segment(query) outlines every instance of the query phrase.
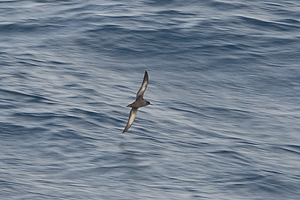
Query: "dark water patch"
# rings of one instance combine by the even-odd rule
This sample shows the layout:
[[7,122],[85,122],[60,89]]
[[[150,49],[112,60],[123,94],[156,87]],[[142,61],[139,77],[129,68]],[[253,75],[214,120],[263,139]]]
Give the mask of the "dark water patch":
[[167,0],[163,1],[155,0],[149,0],[151,1],[147,1],[145,4],[152,6],[164,6],[169,5],[169,6],[173,4],[174,3],[176,2],[173,0]]
[[236,108],[232,108],[218,107],[205,107],[202,109],[206,112],[203,113],[211,113],[211,115],[218,116],[222,116],[242,120],[248,120],[253,118],[253,116],[255,113],[245,110]]
[[300,145],[290,145],[292,144],[286,146],[288,147],[295,150],[296,151],[300,153]]
[[66,153],[71,153],[76,152],[79,148],[79,146],[84,145],[81,147],[85,147],[85,142],[87,142],[94,139],[90,137],[87,137],[84,133],[80,132],[77,131],[71,128],[65,127],[65,128],[52,131],[51,135],[47,136],[49,137],[49,141],[60,141],[63,143],[68,143],[71,145],[69,146],[65,146],[62,144],[64,146],[60,146],[59,150],[60,152],[62,151]]
[[[197,115],[201,115],[201,108],[197,105],[186,102],[174,100],[170,105],[169,108],[172,110],[180,112],[186,114]],[[182,87],[182,85],[178,85],[178,87]]]
[[156,14],[160,16],[163,15],[161,16],[172,17],[189,17],[196,16],[196,14],[194,13],[183,12],[178,10],[171,9],[167,9],[165,10],[164,10],[156,12]]
[[12,104],[10,99],[9,98],[7,99],[0,99],[0,108],[4,110],[7,109],[5,110],[10,110],[16,108],[16,107],[17,106]]
[[1,93],[7,97],[5,98],[12,100],[13,102],[24,101],[30,103],[37,103],[49,104],[53,104],[57,103],[53,100],[37,94],[31,94],[15,90],[1,89],[0,88],[0,93]]
[[298,27],[299,29],[300,25],[300,21],[296,19],[290,18],[285,18],[287,19],[282,19],[278,21],[280,22],[290,26],[295,26],[295,28]]
[[210,144],[212,143],[204,142],[199,142],[197,138],[197,141],[196,138],[191,138],[194,140],[186,141],[178,141],[176,142],[180,147],[185,149],[186,148],[190,148],[190,151],[195,151],[195,149],[193,148],[195,148],[199,149],[198,148],[202,149],[209,148],[214,145]]
[[[84,117],[80,115],[66,114],[61,113],[63,114],[52,114],[52,115],[49,119],[42,121],[43,125],[48,126],[54,128],[54,129],[58,135],[61,135],[76,134],[73,136],[84,134],[84,135],[91,131],[101,129],[106,126],[100,121],[106,119],[104,118],[98,118],[97,116],[96,120],[91,117]],[[66,134],[61,133],[66,132]],[[73,128],[76,127],[75,129]]]
[[21,32],[23,33],[36,31],[37,29],[36,25],[32,24],[31,25],[29,24],[24,24],[22,25],[18,23],[17,24],[13,23],[14,24],[1,24],[0,27],[1,32],[0,30],[0,32],[5,33],[21,33]]
[[31,0],[38,3],[53,3],[57,4],[59,1],[60,6],[62,4],[66,4],[73,3],[73,1],[69,0],[58,1],[56,0]]
[[[9,36],[16,35],[19,37],[25,34],[24,36],[29,37],[31,36],[27,34],[33,33],[45,34],[46,33],[60,28],[65,27],[65,25],[52,23],[47,23],[47,22],[41,25],[39,22],[40,21],[26,21],[22,23],[14,23],[0,24],[0,33],[6,34],[10,34]],[[19,38],[22,39],[22,38],[23,37]]]
[[212,1],[208,1],[208,5],[213,8],[218,10],[227,12],[230,11],[239,10],[248,9],[248,8],[247,4],[245,4],[237,2],[229,2],[231,3],[227,2],[214,0]]
[[[99,113],[93,110],[89,110],[81,108],[74,108],[70,110],[70,112],[79,117],[80,115],[85,118],[86,117],[98,119],[106,117],[105,116],[105,114],[104,114],[100,116],[99,115]],[[101,118],[98,118],[99,116]]]
[[17,125],[16,123],[0,122],[1,128],[0,132],[2,136],[9,137],[21,136],[22,137],[27,135],[31,137],[32,136],[37,134],[41,134],[47,131],[48,130],[47,128],[32,126],[31,128],[29,125],[29,127],[21,125]]
[[276,22],[263,20],[261,19],[254,18],[242,16],[240,16],[237,18],[241,20],[241,21],[246,23],[246,24],[260,27],[260,30],[264,30],[281,31],[290,31],[290,29],[294,27],[292,27],[288,25],[282,24]]
[[[78,125],[82,126],[82,128],[86,128],[88,130],[93,130],[89,128],[95,127],[100,128],[105,127],[106,124],[109,124],[113,126],[117,126],[123,121],[115,117],[108,115],[107,114],[107,113],[96,111],[83,109],[81,108],[75,108],[77,109],[72,109],[70,110],[71,116],[76,117]],[[120,116],[120,114],[118,111],[117,116]]]
[[250,166],[251,164],[250,160],[246,156],[242,154],[237,152],[238,151],[228,150],[217,150],[209,153],[213,155],[213,156],[217,156],[217,157],[221,156],[222,157],[226,157],[226,158],[231,160],[230,163],[233,164],[233,163],[237,164],[241,164],[245,166]]
[[276,177],[272,176],[267,176],[262,180],[252,185],[253,189],[256,189],[262,191],[262,193],[265,193],[273,197],[278,197],[289,198],[294,196],[295,195],[299,195],[299,192],[297,191],[299,188],[295,186],[295,183],[289,183],[287,182],[282,179],[277,179]]
[[288,153],[296,155],[296,156],[300,156],[300,146],[296,145],[286,145],[284,146],[274,146],[273,148],[276,152],[281,153]]
[[50,113],[42,113],[26,112],[16,112],[11,115],[17,118],[28,118],[28,120],[30,120],[35,121],[39,119],[41,120],[45,120],[50,119],[56,116],[54,115],[56,114]]
[[22,159],[18,158],[1,158],[0,160],[3,164],[7,165],[11,165],[18,166],[21,162],[22,164]]

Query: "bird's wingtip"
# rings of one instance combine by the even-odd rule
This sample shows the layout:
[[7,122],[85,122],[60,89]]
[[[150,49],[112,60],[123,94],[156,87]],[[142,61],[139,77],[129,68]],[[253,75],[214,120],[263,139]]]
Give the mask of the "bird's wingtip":
[[122,133],[124,134],[124,133],[128,131],[129,128],[126,126],[123,131]]

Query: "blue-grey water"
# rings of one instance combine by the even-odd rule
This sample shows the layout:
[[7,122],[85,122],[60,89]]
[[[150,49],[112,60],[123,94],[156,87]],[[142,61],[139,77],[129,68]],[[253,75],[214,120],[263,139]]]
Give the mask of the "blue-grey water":
[[[0,200],[91,199],[163,199],[246,200],[300,199],[300,0],[251,1],[241,0],[206,0],[202,1],[156,0],[83,0],[65,1],[43,0],[8,0],[0,2],[0,194]],[[137,119],[127,133],[122,134],[130,111],[126,106],[135,100],[135,95],[141,85],[145,69],[149,74],[150,81],[144,97],[154,105],[139,109]]]

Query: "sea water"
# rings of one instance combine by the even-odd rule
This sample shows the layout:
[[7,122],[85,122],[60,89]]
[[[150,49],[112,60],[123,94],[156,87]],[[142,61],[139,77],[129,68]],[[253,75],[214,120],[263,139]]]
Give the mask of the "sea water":
[[[192,199],[233,200],[300,199],[300,7],[300,0],[281,1],[211,0],[198,1],[158,0],[84,0],[65,1],[43,0],[8,0],[0,2],[0,194],[1,200],[78,199]],[[139,109],[136,120],[127,133],[121,134],[127,122],[130,110],[126,106],[134,101],[146,70],[149,74],[149,84],[144,97],[154,105]]]

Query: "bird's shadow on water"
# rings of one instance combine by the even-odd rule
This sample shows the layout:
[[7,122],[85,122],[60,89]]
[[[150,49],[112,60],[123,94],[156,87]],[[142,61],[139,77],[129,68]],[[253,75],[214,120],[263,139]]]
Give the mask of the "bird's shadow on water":
[[119,146],[118,144],[119,148],[123,151],[126,151],[126,148],[127,142],[121,141],[123,142],[120,142]]
[[122,167],[126,172],[124,175],[127,180],[144,180],[148,178],[146,176],[145,178],[146,171],[147,171],[152,167],[148,164],[150,163],[145,162],[144,156],[142,151],[135,149],[135,145],[133,145],[134,143],[127,141],[123,141],[118,145],[120,150],[119,153],[119,160],[120,164]]
[[128,138],[122,134],[121,142],[120,140],[118,145],[119,149],[119,153],[121,157],[122,155],[123,160],[126,161],[126,158],[132,165],[132,161],[137,164],[143,161],[143,154],[145,154],[145,147],[141,146],[141,144],[139,140],[138,142],[138,138],[134,138],[132,137]]
[[127,141],[123,141],[117,146],[119,146],[120,152],[119,152],[122,157],[122,160],[125,161],[127,160],[131,162],[128,162],[131,164],[133,160],[136,160],[135,157],[139,156],[139,152],[136,150],[131,149],[134,148],[131,144],[133,143]]

